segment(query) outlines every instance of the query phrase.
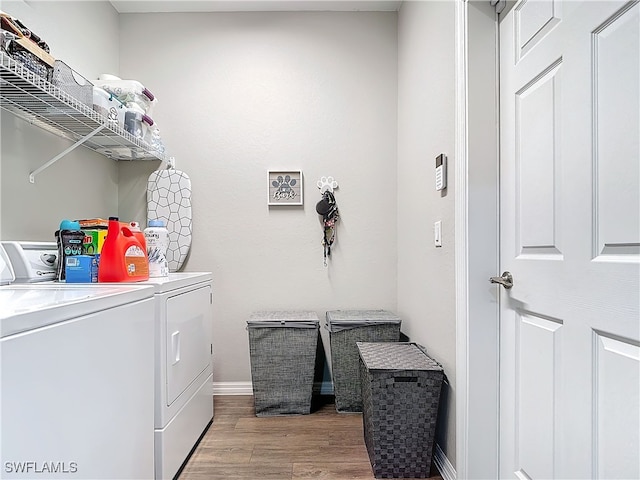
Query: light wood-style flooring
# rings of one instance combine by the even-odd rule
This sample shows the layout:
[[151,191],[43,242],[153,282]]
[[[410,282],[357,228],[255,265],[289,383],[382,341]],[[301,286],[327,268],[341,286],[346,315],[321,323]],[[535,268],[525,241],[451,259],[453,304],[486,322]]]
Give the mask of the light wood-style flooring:
[[[301,479],[370,480],[374,478],[364,442],[361,414],[338,414],[333,403],[315,406],[311,415],[262,417],[256,417],[252,396],[215,396],[214,421],[180,474],[179,480],[256,480],[269,479],[278,480]],[[432,462],[432,479],[442,480]]]

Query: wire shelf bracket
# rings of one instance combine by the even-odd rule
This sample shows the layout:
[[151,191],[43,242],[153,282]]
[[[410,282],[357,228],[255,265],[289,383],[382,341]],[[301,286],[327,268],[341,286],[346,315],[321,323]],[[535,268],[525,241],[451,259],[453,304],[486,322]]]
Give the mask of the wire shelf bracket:
[[29,174],[29,179],[30,183],[35,184],[35,176],[37,175],[52,165],[89,139],[101,131],[106,125],[103,124],[91,132],[69,147]]

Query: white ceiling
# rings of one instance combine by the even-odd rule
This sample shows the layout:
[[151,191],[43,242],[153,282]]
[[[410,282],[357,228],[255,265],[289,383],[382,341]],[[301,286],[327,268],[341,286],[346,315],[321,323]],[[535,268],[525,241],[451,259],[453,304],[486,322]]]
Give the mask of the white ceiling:
[[391,0],[132,0],[109,0],[119,13],[185,12],[229,12],[252,11],[397,11],[403,1]]

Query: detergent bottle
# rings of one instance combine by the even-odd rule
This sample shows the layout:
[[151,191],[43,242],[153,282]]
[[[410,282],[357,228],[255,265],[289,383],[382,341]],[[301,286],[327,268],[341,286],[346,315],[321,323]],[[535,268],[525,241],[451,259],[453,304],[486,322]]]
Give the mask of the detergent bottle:
[[117,217],[109,217],[107,235],[102,248],[98,272],[98,282],[132,282],[148,280],[149,274],[148,258],[145,250],[136,236],[129,227],[121,225]]
[[133,221],[129,223],[129,227],[132,232],[134,235],[138,240],[145,251],[147,250],[146,239],[144,232],[141,230],[139,222]]

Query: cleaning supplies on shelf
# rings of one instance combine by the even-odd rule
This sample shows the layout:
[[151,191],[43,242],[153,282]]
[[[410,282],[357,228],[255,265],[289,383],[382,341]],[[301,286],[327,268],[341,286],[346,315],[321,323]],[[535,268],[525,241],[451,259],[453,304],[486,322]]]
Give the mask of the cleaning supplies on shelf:
[[85,235],[80,228],[80,224],[76,221],[62,220],[60,224],[59,230],[55,232],[55,236],[58,248],[58,261],[56,275],[57,281],[62,281],[66,279],[65,267],[67,257],[81,255],[83,254],[83,243]]
[[145,233],[141,230],[140,225],[137,221],[133,221],[129,223],[129,228],[140,243],[143,249],[143,250],[147,251],[147,249]]
[[98,256],[94,255],[77,255],[75,256],[67,257],[65,260],[65,265],[66,283],[94,283],[98,282]]
[[166,256],[169,242],[169,234],[162,220],[149,220],[148,227],[143,231],[146,239],[147,252],[149,263],[149,277],[167,277],[170,273]]
[[143,141],[147,143],[151,150],[162,154],[165,152],[165,147],[162,140],[159,129],[155,123],[151,127],[147,129],[147,133],[143,136]]
[[106,238],[107,230],[104,228],[97,228],[95,229],[83,229],[84,234],[85,234],[83,242],[83,254],[88,255],[98,255],[101,253],[102,247]]
[[81,219],[77,220],[83,230],[86,229],[104,228],[108,228],[109,220],[100,218],[93,218],[91,219]]
[[101,74],[94,83],[107,91],[114,94],[122,103],[126,104],[132,102],[140,106],[146,115],[152,115],[152,110],[157,101],[155,96],[141,83],[135,80],[123,80],[116,76],[108,74]]
[[[84,145],[106,157],[116,160],[167,160],[168,154],[152,148],[144,142],[119,129],[106,128],[96,123],[97,114],[93,113],[93,88],[91,88],[89,106],[77,105],[78,109],[68,103],[68,95],[63,95],[49,83],[25,68],[23,64],[11,58],[5,49],[0,49],[0,67],[2,79],[0,94],[3,108],[10,113],[36,127],[41,128],[59,137],[72,139],[76,142],[63,152],[50,159],[28,174],[29,181],[34,184],[38,175],[61,159],[65,158],[65,154],[78,147]],[[88,127],[96,129],[91,132]]]
[[129,227],[120,225],[118,217],[109,217],[109,224],[106,238],[101,253],[98,274],[98,282],[132,282],[148,280],[149,276],[149,268],[147,255],[139,240]]
[[124,120],[126,111],[126,107],[114,95],[99,87],[93,86],[93,110],[105,117],[113,124],[121,128],[124,128]]
[[139,105],[130,102],[126,104],[126,108],[124,120],[124,129],[132,135],[137,138],[143,139],[146,134],[148,129],[155,123],[143,110]]

